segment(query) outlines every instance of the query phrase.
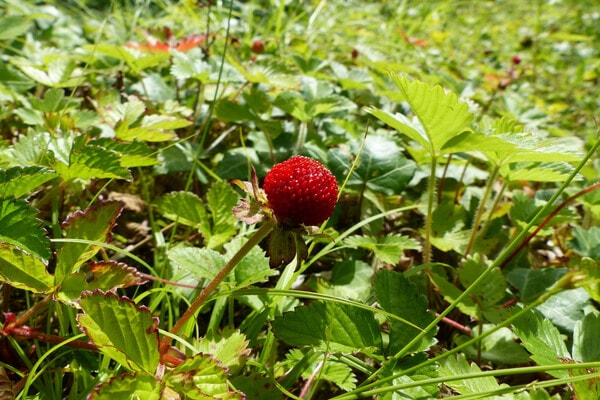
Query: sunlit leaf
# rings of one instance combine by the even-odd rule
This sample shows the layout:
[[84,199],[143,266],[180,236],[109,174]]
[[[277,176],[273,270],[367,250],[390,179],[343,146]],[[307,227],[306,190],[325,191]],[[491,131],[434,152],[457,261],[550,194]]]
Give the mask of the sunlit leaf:
[[245,364],[245,362],[251,351],[248,347],[248,341],[245,335],[236,330],[226,329],[218,333],[214,332],[209,332],[195,344],[196,349],[201,353],[206,354],[219,361],[222,366],[228,368],[228,373],[233,374],[241,369]]
[[159,400],[164,399],[163,395],[166,384],[159,381],[151,375],[140,373],[129,373],[116,376],[102,383],[95,388],[93,392],[89,395],[88,400],[104,400],[127,399]]
[[205,354],[200,354],[188,358],[181,364],[166,373],[164,379],[168,386],[177,392],[185,395],[185,398],[194,399],[215,398],[227,400],[232,399],[245,399],[245,396],[240,392],[233,391],[230,389],[227,381],[226,368],[220,365],[219,361]]
[[41,185],[55,178],[57,174],[53,171],[42,167],[32,167],[15,167],[4,170],[0,168],[0,198],[15,197],[26,197]]
[[67,163],[60,161],[55,164],[54,167],[58,175],[64,180],[83,179],[101,179],[101,178],[130,180],[131,176],[129,171],[121,165],[121,161],[119,155],[112,151],[85,143],[85,137],[78,137],[74,142],[70,149],[66,148],[60,150],[69,150],[69,154]]
[[112,261],[91,262],[89,266],[81,267],[82,272],[72,273],[67,276],[61,284],[60,291],[57,295],[62,301],[72,301],[79,298],[84,291],[91,291],[98,289],[105,291],[113,291],[118,288],[124,288],[136,285],[141,285],[147,282],[147,279],[139,273],[136,269],[125,264]]
[[0,40],[11,40],[19,36],[24,33],[28,30],[31,23],[30,19],[24,16],[14,15],[10,15],[0,18]]
[[131,371],[143,371],[153,374],[159,365],[158,338],[158,321],[146,307],[136,305],[129,299],[112,294],[98,291],[84,293],[79,303],[83,313],[78,315],[79,324],[94,344],[98,346],[101,351]]
[[188,247],[175,247],[168,250],[167,255],[170,261],[177,267],[182,269],[187,272],[191,273],[196,281],[203,279],[212,279],[224,266],[226,262],[225,258],[219,253],[213,250],[204,248]]
[[389,234],[381,238],[377,238],[358,235],[349,236],[344,240],[344,244],[353,248],[361,247],[372,251],[382,262],[394,265],[398,263],[400,259],[404,254],[404,250],[417,250],[421,248],[420,243],[413,239],[407,236],[395,234]]
[[[108,201],[99,203],[83,211],[77,211],[66,219],[62,226],[65,238],[70,239],[80,239],[101,242],[107,242],[111,236],[111,232],[122,209],[121,203],[114,201]],[[67,242],[62,244],[57,253],[56,278],[56,282],[59,283],[70,273],[77,270],[83,263],[91,259],[100,249],[97,245],[82,243]]]
[[169,219],[183,225],[190,226],[202,231],[210,231],[210,224],[209,217],[204,204],[200,198],[192,192],[185,191],[181,191],[167,194],[160,199],[157,204],[159,212]]
[[0,281],[5,282],[14,287],[38,293],[48,291],[53,285],[54,281],[53,277],[49,274],[44,263],[39,258],[29,254],[14,246],[8,243],[0,243]]
[[391,74],[392,79],[410,107],[415,116],[412,120],[401,114],[394,115],[388,112],[371,107],[367,111],[401,133],[405,134],[426,148],[433,157],[441,154],[442,147],[451,139],[462,132],[467,128],[473,117],[469,111],[466,103],[461,102],[456,94],[443,91],[441,86],[418,81],[411,81],[406,76]]

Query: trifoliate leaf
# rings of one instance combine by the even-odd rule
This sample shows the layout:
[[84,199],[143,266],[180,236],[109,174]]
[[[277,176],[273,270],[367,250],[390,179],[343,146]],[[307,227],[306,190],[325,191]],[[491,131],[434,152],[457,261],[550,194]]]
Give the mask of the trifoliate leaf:
[[416,81],[410,81],[405,75],[389,74],[410,107],[415,116],[412,120],[401,114],[394,115],[388,112],[372,107],[367,109],[368,112],[398,131],[406,135],[426,148],[432,157],[442,154],[442,147],[451,139],[464,131],[468,126],[473,117],[469,111],[466,103],[461,102],[456,94],[445,92],[439,84],[434,86],[424,82]]

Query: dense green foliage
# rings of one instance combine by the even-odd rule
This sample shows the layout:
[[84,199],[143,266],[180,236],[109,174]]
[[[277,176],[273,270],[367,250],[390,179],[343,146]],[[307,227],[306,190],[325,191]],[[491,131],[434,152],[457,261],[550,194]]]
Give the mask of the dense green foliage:
[[[360,1],[356,0],[166,1],[66,1],[0,0],[0,277],[3,316],[0,333],[0,397],[8,399],[300,399],[432,399],[596,399],[600,397],[600,204],[597,112],[600,95],[600,11],[594,1]],[[334,215],[319,228],[288,232],[261,215],[266,208],[257,185],[273,165],[299,153],[319,160],[335,174],[341,191]],[[281,268],[269,267],[268,242],[280,241],[299,255]]]

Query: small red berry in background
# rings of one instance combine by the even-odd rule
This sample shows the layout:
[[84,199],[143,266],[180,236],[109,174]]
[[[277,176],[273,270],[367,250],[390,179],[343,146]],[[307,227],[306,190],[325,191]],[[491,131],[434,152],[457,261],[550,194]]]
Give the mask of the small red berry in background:
[[513,56],[511,60],[514,65],[518,65],[520,64],[522,60],[520,56],[514,55],[516,56]]
[[324,166],[316,160],[303,156],[294,156],[289,159],[274,166],[265,176],[263,188],[274,216],[279,224],[291,227],[301,225],[312,226],[321,224],[332,215],[337,201],[338,193],[338,185],[335,176]]
[[252,52],[256,54],[260,54],[264,52],[265,50],[265,45],[263,41],[259,40],[255,40],[252,44],[251,49]]
[[359,51],[357,49],[353,48],[351,52],[351,55],[352,59],[356,59],[359,55]]

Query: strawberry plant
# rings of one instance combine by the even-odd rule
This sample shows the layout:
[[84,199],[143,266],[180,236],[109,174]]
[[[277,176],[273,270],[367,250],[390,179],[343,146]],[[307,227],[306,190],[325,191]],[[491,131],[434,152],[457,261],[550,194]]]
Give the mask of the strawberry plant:
[[0,305],[0,397],[8,399],[352,399],[363,398],[401,399],[595,399],[600,397],[599,236],[598,128],[595,124],[598,94],[598,15],[590,1],[476,3],[459,5],[443,0],[418,3],[263,1],[246,2],[98,1],[41,2],[8,0],[0,2],[0,133]]

